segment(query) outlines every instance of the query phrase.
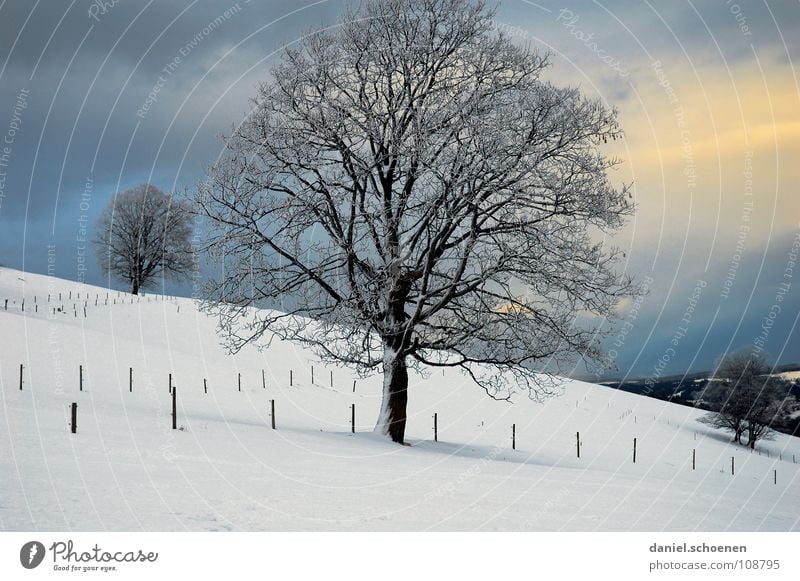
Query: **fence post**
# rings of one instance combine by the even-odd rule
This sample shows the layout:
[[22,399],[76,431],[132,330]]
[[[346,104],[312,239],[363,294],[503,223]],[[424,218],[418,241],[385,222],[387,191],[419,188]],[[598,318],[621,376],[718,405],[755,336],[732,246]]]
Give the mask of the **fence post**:
[[777,471],[778,470],[774,469],[774,484],[777,485]]
[[637,444],[637,440],[636,436],[633,440],[633,463],[636,463]]
[[23,389],[23,371],[24,365],[20,364],[19,384],[19,390],[22,391]]
[[293,386],[293,372],[294,371],[290,370],[290,387]]
[[71,405],[71,433],[76,435],[77,429],[77,403],[73,402]]
[[238,391],[241,392],[241,373],[238,373]]
[[82,365],[83,364],[79,365],[79,391],[81,391],[82,393],[83,377],[83,370]]
[[133,393],[132,392],[133,380],[133,371],[132,367],[129,367],[129,392]]
[[271,407],[271,426],[274,431],[276,429],[275,412],[275,401],[273,398],[271,401],[270,399]]
[[351,430],[354,435],[355,431],[355,403],[351,404]]
[[438,413],[434,413],[434,438],[435,442],[438,442]]
[[512,450],[516,450],[516,428],[515,424],[512,424]]
[[176,391],[177,389],[175,385],[172,389],[172,429],[175,430],[177,429],[176,400]]
[[204,390],[204,394],[207,394],[207,381],[205,377],[203,380]]
[[580,433],[576,431],[576,443],[577,457],[579,460],[580,456]]
[[734,475],[735,475],[735,461],[733,455],[731,458],[731,474]]
[[315,367],[311,366],[311,384],[314,385],[314,368]]
[[693,449],[692,454],[692,470],[695,470],[696,466],[696,449]]
[[169,373],[169,393],[172,394],[173,392],[172,379],[172,375],[173,374]]
[[265,372],[262,368],[262,388],[265,389],[266,389]]
[[357,392],[356,391],[356,380],[354,380],[353,383],[353,393]]

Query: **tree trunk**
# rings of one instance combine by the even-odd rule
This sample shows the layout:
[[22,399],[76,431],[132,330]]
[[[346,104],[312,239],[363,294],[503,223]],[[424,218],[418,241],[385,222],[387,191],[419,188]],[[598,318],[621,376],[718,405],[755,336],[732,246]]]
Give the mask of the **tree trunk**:
[[139,280],[135,279],[131,282],[131,294],[136,295],[138,295],[140,286]]
[[758,435],[756,435],[756,429],[752,427],[751,427],[749,428],[748,429],[748,446],[752,449],[754,449],[756,443],[758,438]]
[[389,345],[384,346],[384,371],[383,398],[379,417],[374,431],[390,437],[392,441],[403,444],[406,422],[408,375],[405,357],[399,356],[397,351]]

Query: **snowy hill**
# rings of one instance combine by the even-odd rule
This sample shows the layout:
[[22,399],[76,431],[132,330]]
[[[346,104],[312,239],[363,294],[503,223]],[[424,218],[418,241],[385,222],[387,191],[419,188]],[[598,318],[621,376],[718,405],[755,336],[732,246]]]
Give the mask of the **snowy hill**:
[[[214,321],[199,313],[191,299],[125,295],[77,283],[0,268],[0,530],[797,530],[800,526],[800,456],[800,440],[781,435],[755,452],[729,444],[727,436],[697,423],[698,411],[591,384],[566,380],[563,395],[539,405],[520,393],[512,403],[493,401],[456,371],[411,377],[407,437],[412,447],[397,446],[371,434],[380,401],[380,377],[356,381],[347,369],[324,367],[298,345],[277,341],[263,353],[253,348],[228,357],[219,345]],[[169,374],[177,388],[178,430],[171,430]],[[78,403],[77,434],[70,434],[70,403]],[[356,405],[356,434],[351,433],[351,403]],[[439,442],[433,442],[433,413],[437,413]],[[276,430],[271,430],[270,401],[274,399]],[[516,424],[516,450],[512,450],[511,425]],[[576,432],[580,432],[581,458],[576,457]],[[633,438],[637,439],[637,463],[632,462]],[[692,470],[692,449],[696,450],[696,470]]]

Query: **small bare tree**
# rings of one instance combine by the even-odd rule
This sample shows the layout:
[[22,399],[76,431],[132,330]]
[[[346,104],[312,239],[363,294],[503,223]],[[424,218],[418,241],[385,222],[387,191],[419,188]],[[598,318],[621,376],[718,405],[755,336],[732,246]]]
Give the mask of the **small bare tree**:
[[194,217],[188,203],[179,201],[150,184],[142,184],[117,195],[113,198],[98,220],[96,237],[93,241],[99,266],[109,276],[123,280],[130,284],[131,294],[137,294],[160,277],[180,278],[189,274],[193,265],[191,241]]
[[[549,59],[496,33],[484,3],[465,0],[391,0],[367,2],[346,14],[336,31],[312,33],[286,52],[271,81],[262,85],[252,113],[227,140],[227,153],[211,168],[195,199],[210,225],[209,251],[223,262],[223,275],[211,285],[207,308],[220,316],[220,327],[231,349],[274,336],[310,344],[323,359],[354,366],[365,373],[383,368],[383,401],[376,429],[400,443],[405,439],[408,367],[459,367],[495,398],[507,398],[516,385],[538,398],[553,391],[533,369],[583,357],[598,360],[597,324],[612,316],[619,298],[630,293],[632,284],[613,270],[619,252],[593,239],[593,233],[617,230],[630,210],[627,187],[613,188],[605,174],[616,162],[603,156],[598,146],[620,135],[615,112],[573,88],[559,88],[541,78]],[[249,309],[280,302],[282,312]]]
[[770,375],[770,368],[763,353],[746,348],[723,356],[719,360],[714,375],[716,381],[711,388],[706,390],[708,401],[718,410],[699,418],[701,422],[733,433],[733,442],[741,444],[744,433],[748,435],[747,446],[754,448],[758,440],[772,438],[773,427],[782,424],[790,407],[791,400],[787,383]]

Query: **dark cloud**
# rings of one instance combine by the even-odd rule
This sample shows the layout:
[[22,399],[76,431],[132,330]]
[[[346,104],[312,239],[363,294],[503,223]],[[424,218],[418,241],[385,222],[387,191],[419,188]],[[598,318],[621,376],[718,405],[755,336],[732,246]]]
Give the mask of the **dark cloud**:
[[752,246],[735,259],[711,262],[707,271],[694,260],[685,260],[678,266],[635,264],[630,268],[647,287],[647,293],[639,298],[637,307],[623,311],[615,332],[605,343],[606,348],[616,353],[616,369],[609,373],[608,377],[667,375],[686,372],[689,363],[694,370],[708,370],[721,353],[743,347],[759,346],[770,355],[773,362],[786,363],[799,361],[800,339],[795,326],[800,309],[800,261],[792,266],[791,260],[800,260],[800,231],[773,236],[768,246]]

